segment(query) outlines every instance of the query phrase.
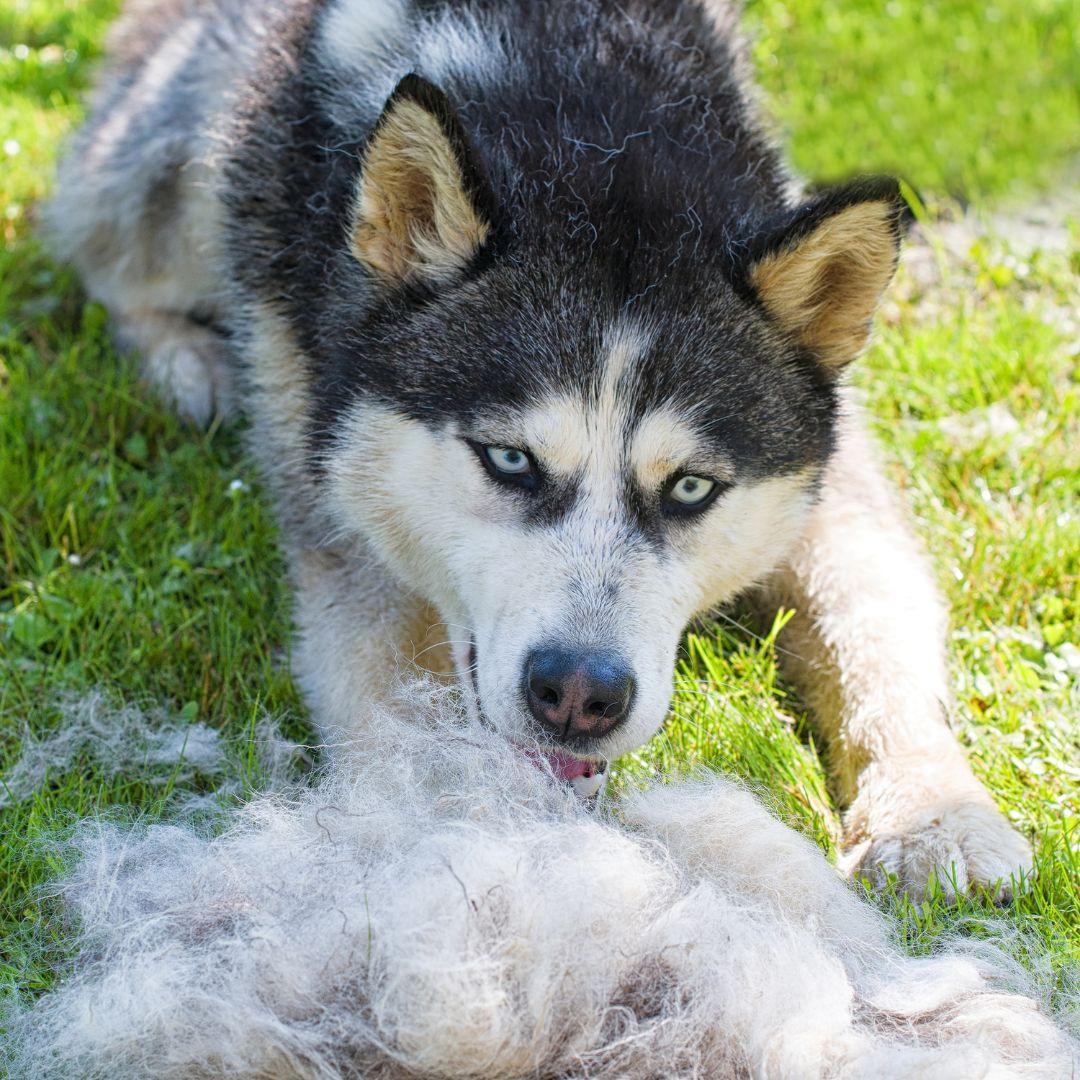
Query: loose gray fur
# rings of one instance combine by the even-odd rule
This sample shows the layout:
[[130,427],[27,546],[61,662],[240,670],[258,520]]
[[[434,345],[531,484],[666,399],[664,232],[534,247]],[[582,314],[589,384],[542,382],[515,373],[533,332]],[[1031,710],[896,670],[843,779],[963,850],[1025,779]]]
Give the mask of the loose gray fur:
[[21,734],[19,755],[0,777],[0,807],[30,799],[48,779],[58,777],[85,762],[92,762],[97,775],[111,779],[133,775],[149,785],[184,784],[200,776],[210,779],[220,778],[226,767],[226,749],[217,730],[154,710],[148,712],[131,705],[115,706],[100,689],[84,695],[68,695],[59,703],[60,725],[42,736],[25,729]]
[[411,1077],[911,1077],[1065,1077],[1077,1068],[1079,1047],[1040,1003],[1043,987],[988,940],[944,943],[931,958],[905,955],[883,917],[839,880],[815,844],[774,820],[751,795],[726,779],[700,777],[652,787],[597,815],[508,744],[465,716],[446,689],[409,685],[336,755],[328,773],[293,798],[266,796],[234,811],[228,829],[212,838],[175,825],[128,829],[87,822],[74,838],[75,863],[56,888],[80,926],[80,958],[72,977],[11,1020],[11,1069],[20,1077],[186,1078],[224,1076],[265,1080]]

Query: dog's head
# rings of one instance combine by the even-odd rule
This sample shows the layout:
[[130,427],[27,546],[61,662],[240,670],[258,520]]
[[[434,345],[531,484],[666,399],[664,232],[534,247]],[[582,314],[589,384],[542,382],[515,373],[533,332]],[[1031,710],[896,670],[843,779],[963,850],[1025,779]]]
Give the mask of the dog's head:
[[374,285],[375,302],[340,344],[342,365],[364,365],[366,390],[338,408],[324,457],[334,511],[345,527],[360,531],[408,586],[434,603],[447,625],[462,682],[485,719],[512,740],[538,741],[568,778],[645,742],[661,725],[667,709],[678,642],[688,620],[759,580],[780,562],[802,530],[834,440],[837,374],[864,347],[875,305],[894,271],[903,216],[896,182],[875,181],[845,188],[737,231],[727,222],[723,242],[698,241],[690,253],[641,241],[625,199],[580,243],[544,235],[544,222],[523,217],[509,223],[454,113],[438,91],[412,76],[398,88],[365,148],[349,225],[350,260]]

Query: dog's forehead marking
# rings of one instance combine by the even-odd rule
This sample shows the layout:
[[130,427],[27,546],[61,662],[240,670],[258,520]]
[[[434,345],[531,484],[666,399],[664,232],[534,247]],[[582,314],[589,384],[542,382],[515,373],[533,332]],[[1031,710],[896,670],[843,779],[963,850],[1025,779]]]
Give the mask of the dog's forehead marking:
[[630,472],[641,488],[647,491],[657,488],[670,476],[702,456],[702,445],[700,436],[690,421],[690,417],[669,406],[664,406],[645,415],[632,433],[628,458]]
[[612,324],[604,335],[599,370],[591,392],[584,399],[560,393],[546,399],[542,405],[529,413],[522,432],[525,442],[550,470],[563,477],[580,476],[594,497],[615,498],[621,489],[622,478],[629,474],[645,490],[654,489],[671,474],[702,455],[701,440],[689,414],[670,405],[658,406],[637,420],[635,398],[640,366],[654,342],[655,334],[638,323],[624,318]]
[[621,477],[626,471],[626,431],[631,412],[637,365],[646,354],[651,344],[651,334],[639,324],[621,318],[610,325],[602,336],[595,376],[585,394],[556,391],[528,413],[522,423],[522,439],[541,461],[544,467],[561,478],[573,478],[579,482],[582,495],[590,505],[616,507],[622,490]]
[[624,317],[609,326],[603,338],[601,366],[594,396],[587,408],[588,459],[585,470],[584,487],[594,505],[617,506],[621,500],[623,489],[621,478],[625,470],[626,433],[632,407],[639,363],[647,355],[652,339],[651,333],[639,323]]
[[561,477],[570,477],[580,473],[584,468],[588,456],[587,415],[582,401],[564,394],[546,396],[540,404],[526,411],[515,421],[514,430],[524,448],[529,450],[541,460],[543,467]]
[[526,412],[519,422],[522,442],[541,459],[544,467],[561,477],[582,477],[617,472],[621,465],[629,399],[635,364],[645,355],[650,343],[650,336],[636,325],[620,320],[605,333],[598,362],[598,373],[590,391],[584,395],[554,390],[536,406]]
[[653,333],[638,322],[622,318],[609,326],[603,338],[600,374],[597,382],[593,410],[596,423],[603,428],[617,429],[623,426],[626,405],[631,397],[638,366],[652,345]]

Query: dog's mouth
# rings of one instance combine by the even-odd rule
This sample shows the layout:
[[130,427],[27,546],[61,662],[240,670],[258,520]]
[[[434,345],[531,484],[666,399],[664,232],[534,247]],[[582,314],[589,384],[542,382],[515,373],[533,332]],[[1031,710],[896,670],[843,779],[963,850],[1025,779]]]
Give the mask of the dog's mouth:
[[536,747],[521,747],[524,755],[540,768],[546,765],[556,779],[566,782],[581,798],[590,799],[598,795],[605,785],[607,762],[584,759],[562,751]]
[[[591,799],[598,795],[606,781],[607,762],[582,758],[567,752],[550,748],[520,745],[521,751],[532,763],[541,768],[546,767],[556,779],[565,782],[582,798]],[[476,673],[477,655],[475,638],[471,636],[467,658],[467,670],[469,682],[479,715],[483,720],[483,711],[481,707]]]

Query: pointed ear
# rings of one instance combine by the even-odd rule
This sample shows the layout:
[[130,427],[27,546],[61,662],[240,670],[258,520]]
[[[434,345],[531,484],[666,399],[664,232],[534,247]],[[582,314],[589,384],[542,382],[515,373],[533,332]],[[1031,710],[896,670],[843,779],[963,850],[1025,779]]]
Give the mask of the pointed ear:
[[901,240],[910,216],[896,180],[883,178],[863,181],[834,190],[794,212],[787,220],[754,239],[739,273],[740,284],[756,297],[776,322],[819,358],[825,367],[836,371],[856,357],[868,341],[873,313],[896,268]]
[[443,92],[416,75],[407,75],[397,86],[372,132],[362,156],[361,173],[353,205],[350,233],[351,251],[377,277],[391,284],[411,281],[446,282],[460,273],[485,243],[492,229],[493,196],[458,118]]

